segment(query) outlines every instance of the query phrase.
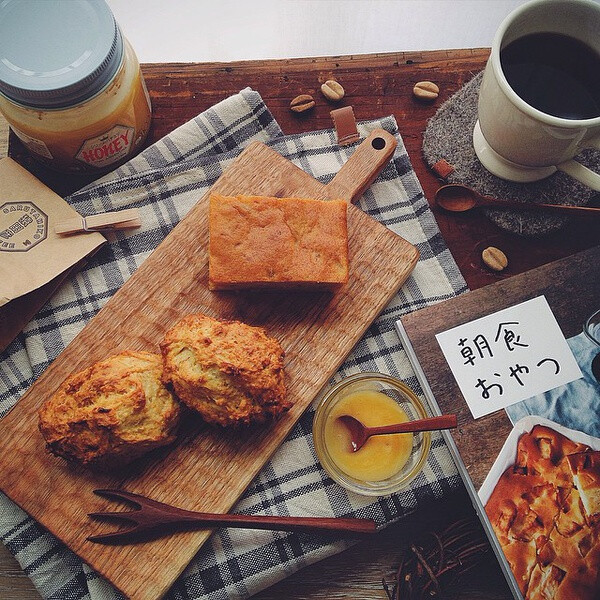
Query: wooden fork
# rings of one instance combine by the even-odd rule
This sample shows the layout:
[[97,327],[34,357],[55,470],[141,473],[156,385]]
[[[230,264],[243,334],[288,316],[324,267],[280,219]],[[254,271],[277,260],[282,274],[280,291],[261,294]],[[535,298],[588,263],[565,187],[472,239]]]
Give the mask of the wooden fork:
[[312,517],[296,517],[205,513],[185,510],[150,499],[141,495],[121,490],[104,489],[94,490],[95,494],[111,499],[126,501],[138,507],[131,511],[101,512],[88,513],[91,518],[124,521],[132,524],[129,528],[106,534],[87,537],[90,542],[106,544],[128,544],[164,535],[170,531],[204,529],[216,526],[301,532],[324,531],[359,534],[376,532],[375,522],[369,519]]

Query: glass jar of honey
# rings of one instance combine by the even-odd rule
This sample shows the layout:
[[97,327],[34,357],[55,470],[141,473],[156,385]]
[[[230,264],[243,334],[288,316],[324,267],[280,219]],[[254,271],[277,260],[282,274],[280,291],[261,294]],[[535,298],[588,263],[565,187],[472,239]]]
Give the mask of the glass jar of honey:
[[318,400],[313,423],[313,441],[316,453],[321,465],[331,478],[343,487],[355,493],[367,496],[385,496],[405,488],[421,471],[428,457],[431,444],[431,432],[421,432],[373,436],[356,452],[352,447],[348,429],[339,423],[339,417],[345,415],[353,416],[366,426],[386,425],[426,418],[428,414],[418,396],[402,381],[386,374],[365,372],[348,376],[322,393]]
[[4,0],[0,5],[0,110],[14,132],[36,159],[55,169],[70,172],[92,171],[102,173],[113,169],[140,150],[149,130],[151,118],[151,104],[136,55],[124,36],[104,0],[50,0],[38,1]]

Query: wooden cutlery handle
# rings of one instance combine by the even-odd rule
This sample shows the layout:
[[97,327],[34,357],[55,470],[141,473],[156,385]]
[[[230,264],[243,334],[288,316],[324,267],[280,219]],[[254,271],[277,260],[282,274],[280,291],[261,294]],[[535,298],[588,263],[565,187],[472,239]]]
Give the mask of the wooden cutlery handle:
[[391,433],[402,433],[420,431],[430,431],[453,428],[457,426],[457,418],[455,414],[448,414],[397,424],[369,428],[370,435],[377,435]]
[[313,517],[296,517],[230,514],[223,515],[200,513],[195,513],[186,518],[181,516],[172,523],[203,523],[210,526],[221,526],[241,528],[278,530],[287,531],[307,532],[320,530],[347,533],[374,533],[376,530],[375,521],[368,519]]

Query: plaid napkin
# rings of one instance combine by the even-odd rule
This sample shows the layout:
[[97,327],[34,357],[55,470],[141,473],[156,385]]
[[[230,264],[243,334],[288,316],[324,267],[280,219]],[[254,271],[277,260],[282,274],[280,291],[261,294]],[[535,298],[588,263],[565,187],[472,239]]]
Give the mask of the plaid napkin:
[[[94,256],[86,268],[66,282],[23,332],[0,357],[0,416],[4,415],[41,373],[120,287],[245,147],[254,140],[262,141],[325,184],[330,181],[355,148],[337,146],[333,129],[285,137],[258,94],[247,88],[191,120],[111,174],[67,199],[81,215],[138,206],[142,214],[142,229],[108,234],[110,243]],[[465,284],[441,236],[405,150],[393,117],[359,124],[360,137],[366,137],[373,128],[382,127],[396,136],[399,144],[392,161],[360,200],[360,208],[417,246],[422,256],[412,276],[352,351],[334,379],[360,371],[377,371],[400,377],[423,397],[415,376],[395,332],[394,323],[403,314],[446,299],[466,290]],[[287,439],[235,506],[235,512],[256,514],[337,516],[341,514],[375,518],[380,528],[414,511],[422,503],[442,496],[461,482],[441,435],[434,433],[431,453],[423,471],[406,490],[391,496],[373,499],[345,492],[321,470],[312,445],[311,433],[313,408],[305,413]],[[346,548],[350,542],[302,534],[225,529],[212,536],[168,593],[167,599],[230,599],[247,597],[306,566]],[[5,496],[0,493],[0,537],[45,598],[105,600],[121,598],[120,594]]]

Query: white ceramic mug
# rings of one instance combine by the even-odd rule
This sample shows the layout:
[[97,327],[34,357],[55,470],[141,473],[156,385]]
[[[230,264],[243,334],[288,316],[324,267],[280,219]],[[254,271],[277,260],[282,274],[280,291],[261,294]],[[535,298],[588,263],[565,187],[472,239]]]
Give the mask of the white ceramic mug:
[[600,192],[600,175],[572,159],[584,148],[600,148],[600,115],[580,120],[561,118],[541,111],[526,103],[510,86],[501,65],[500,51],[511,42],[528,34],[543,33],[556,33],[565,35],[583,42],[600,54],[600,2],[593,0],[534,0],[519,7],[504,20],[494,38],[490,57],[486,66],[479,94],[478,119],[473,134],[473,144],[478,158],[487,170],[501,178],[518,182],[539,181],[560,169],[595,190]]

